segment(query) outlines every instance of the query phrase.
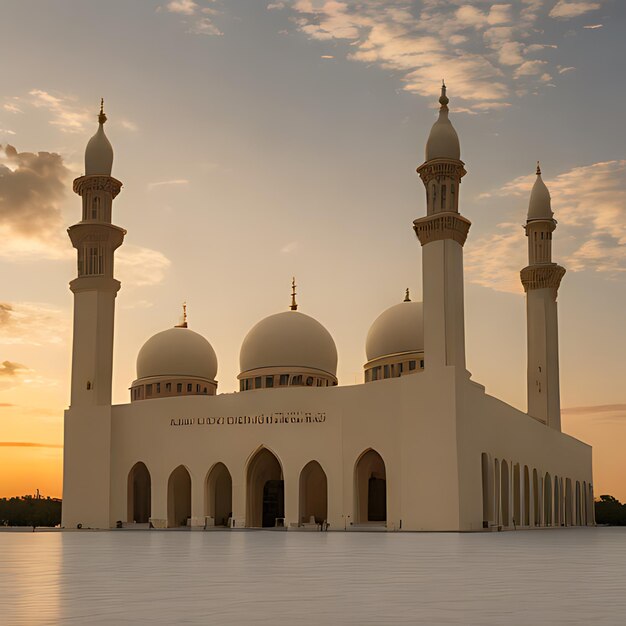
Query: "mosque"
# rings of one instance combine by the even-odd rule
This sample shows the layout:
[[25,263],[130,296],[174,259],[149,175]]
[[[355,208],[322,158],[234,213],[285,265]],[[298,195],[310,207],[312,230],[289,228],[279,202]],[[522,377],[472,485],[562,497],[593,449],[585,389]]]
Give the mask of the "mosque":
[[591,447],[560,431],[557,293],[565,269],[552,261],[551,244],[556,225],[549,194],[538,167],[525,225],[529,262],[520,272],[527,304],[527,414],[486,393],[484,387],[470,378],[465,359],[463,249],[471,223],[459,210],[460,183],[466,172],[457,134],[450,121],[445,84],[441,92],[439,116],[427,139],[424,162],[416,169],[426,189],[426,214],[412,223],[422,249],[423,303],[406,298],[381,313],[367,333],[363,384],[338,386],[336,345],[330,333],[316,320],[298,310],[294,291],[290,308],[261,320],[245,335],[240,352],[239,392],[218,394],[218,360],[210,342],[183,322],[148,339],[137,355],[137,377],[130,385],[130,403],[112,406],[112,373],[115,300],[121,284],[114,277],[114,254],[127,232],[112,223],[112,204],[123,184],[111,176],[114,152],[104,132],[105,115],[101,107],[98,130],[85,149],[85,175],[74,180],[73,189],[82,199],[82,219],[67,230],[78,257],[77,277],[69,283],[74,299],[71,405],[65,413],[63,527],[106,528],[117,527],[224,529],[267,528],[290,530],[482,531],[594,525]]

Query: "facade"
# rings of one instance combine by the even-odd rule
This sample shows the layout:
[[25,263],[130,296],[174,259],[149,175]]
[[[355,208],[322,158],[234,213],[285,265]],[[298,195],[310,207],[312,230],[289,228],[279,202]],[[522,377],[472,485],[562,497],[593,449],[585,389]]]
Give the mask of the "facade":
[[262,320],[248,332],[240,349],[240,392],[219,395],[216,380],[218,360],[209,342],[183,322],[150,338],[140,351],[129,404],[111,405],[111,382],[115,296],[121,285],[114,277],[114,254],[126,231],[112,224],[112,203],[122,184],[111,176],[113,151],[103,129],[106,117],[101,109],[98,130],[85,149],[85,175],[75,180],[74,189],[83,199],[83,218],[68,231],[78,255],[78,276],[69,285],[75,296],[71,404],[65,415],[63,526],[109,528],[120,524],[146,527],[327,529],[336,530],[460,531],[593,525],[592,448],[561,432],[556,298],[564,269],[551,260],[551,239],[556,227],[548,192],[538,168],[525,228],[530,262],[520,273],[527,300],[528,336],[528,414],[486,394],[484,387],[472,380],[465,364],[463,277],[463,248],[471,224],[459,211],[460,182],[466,172],[457,135],[449,119],[448,100],[444,84],[439,115],[428,138],[425,162],[416,169],[426,188],[426,214],[412,224],[423,253],[423,304],[406,298],[380,314],[367,335],[363,385],[338,386],[337,351],[331,334],[316,320],[298,310],[294,283],[290,308]]

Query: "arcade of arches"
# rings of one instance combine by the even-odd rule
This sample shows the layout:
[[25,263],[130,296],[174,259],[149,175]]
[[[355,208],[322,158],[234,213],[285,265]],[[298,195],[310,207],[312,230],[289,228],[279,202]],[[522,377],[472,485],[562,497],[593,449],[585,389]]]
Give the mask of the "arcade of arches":
[[494,458],[485,452],[481,454],[483,528],[547,527],[595,525],[593,486],[585,482],[575,481],[570,478],[557,476],[502,459]]
[[[282,466],[278,458],[267,448],[262,447],[251,456],[246,468],[246,526],[255,528],[285,526],[285,513],[284,477]],[[369,449],[357,459],[354,469],[355,507],[354,524],[387,524],[387,499],[385,462],[376,451]],[[312,460],[302,468],[299,478],[299,492],[298,525],[321,527],[328,519],[328,483],[327,476],[319,462]],[[229,526],[232,518],[232,477],[225,463],[217,462],[207,473],[204,484],[204,510],[206,525],[217,526]],[[191,515],[192,481],[190,473],[184,465],[179,465],[169,476],[167,484],[167,527],[186,526]],[[133,466],[128,475],[127,497],[128,501],[127,522],[148,523],[150,519],[152,490],[151,477],[147,467],[142,461]]]

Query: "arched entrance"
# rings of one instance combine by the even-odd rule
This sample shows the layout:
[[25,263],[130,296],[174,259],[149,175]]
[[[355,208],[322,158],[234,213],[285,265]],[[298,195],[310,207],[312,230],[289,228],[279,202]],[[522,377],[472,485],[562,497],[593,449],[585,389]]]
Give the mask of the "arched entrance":
[[507,527],[510,525],[509,512],[509,466],[507,461],[503,460],[501,464],[501,494],[502,516],[502,526]]
[[533,468],[533,507],[534,513],[533,518],[533,522],[535,526],[539,526],[541,522],[540,510],[539,506],[540,500],[540,495],[539,490],[540,488],[537,470]]
[[361,455],[356,464],[355,469],[355,523],[360,524],[371,522],[386,523],[387,517],[386,471],[383,459],[375,450],[370,449]]
[[524,465],[524,523],[525,526],[530,526],[530,486],[529,473],[528,466]]
[[213,518],[215,526],[228,526],[228,520],[232,515],[232,479],[229,470],[222,462],[215,464],[208,474],[205,484],[205,515]]
[[284,522],[284,479],[281,464],[275,455],[266,448],[261,448],[253,457],[249,463],[247,473],[247,500],[246,521],[247,527],[273,527],[278,524],[277,520]]
[[191,517],[191,478],[187,469],[181,464],[171,473],[168,482],[167,511],[168,513],[167,526],[172,527],[187,526],[187,519]]
[[309,523],[313,517],[316,524],[320,524],[327,520],[327,478],[325,473],[318,461],[312,460],[303,469],[300,475],[299,488],[299,521],[302,523]]
[[488,453],[481,453],[481,460],[482,486],[483,522],[483,528],[489,528],[490,524],[493,520],[493,475],[491,471],[491,465]]
[[151,479],[150,474],[146,466],[143,462],[137,462],[130,471],[128,476],[127,497],[127,522],[148,523],[151,515]]
[[521,514],[521,494],[520,471],[520,467],[519,463],[515,463],[513,470],[513,525],[522,525]]
[[552,526],[552,499],[551,478],[548,472],[544,477],[544,526]]

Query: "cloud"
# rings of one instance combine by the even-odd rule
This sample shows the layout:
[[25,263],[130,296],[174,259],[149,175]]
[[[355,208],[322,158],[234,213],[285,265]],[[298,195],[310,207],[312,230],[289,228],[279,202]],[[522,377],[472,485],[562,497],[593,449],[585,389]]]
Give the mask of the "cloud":
[[175,179],[171,180],[154,182],[148,184],[148,190],[151,190],[155,188],[163,186],[180,185],[184,185],[189,184],[190,181],[187,179]]
[[292,21],[298,30],[312,40],[345,42],[353,49],[346,54],[348,59],[380,67],[400,77],[406,91],[431,98],[435,97],[441,78],[445,78],[457,107],[468,112],[487,111],[510,103],[512,99],[534,91],[551,80],[549,51],[557,47],[543,30],[536,27],[537,20],[545,11],[544,0],[523,0],[513,3],[495,3],[485,0],[425,0],[421,3],[404,0],[362,0],[358,3],[335,0],[294,0],[289,6],[292,12]]
[[285,8],[285,2],[272,2],[267,5],[267,10],[280,10]]
[[3,240],[0,256],[11,258],[43,251],[47,257],[59,258],[70,248],[66,241],[64,250],[59,249],[62,229],[61,203],[65,196],[65,182],[69,174],[60,154],[45,152],[18,152],[12,145],[0,146],[0,234]]
[[[552,205],[558,224],[554,237],[558,251],[555,261],[561,263],[570,271],[594,271],[614,280],[626,276],[626,160],[615,160],[574,168],[545,181],[552,196]],[[518,276],[519,270],[527,264],[526,248],[523,231],[519,224],[525,219],[525,206],[536,176],[530,175],[517,178],[503,185],[499,190],[479,196],[481,200],[497,197],[520,198],[521,202],[510,219],[497,225],[494,231],[466,244],[466,262],[468,281],[505,292],[521,293],[522,289]]]
[[626,404],[610,404],[606,405],[600,405],[584,406],[564,408],[560,410],[562,415],[582,415],[621,411],[626,412]]
[[12,407],[17,406],[11,403],[8,403],[0,402],[0,408],[5,408]]
[[[182,16],[183,22],[188,28],[187,32],[191,34],[202,35],[211,35],[218,36],[223,34],[219,29],[207,15],[213,16],[219,12],[214,9],[209,7],[201,7],[198,3],[193,0],[172,0],[164,6],[166,11],[170,13],[174,13]],[[157,10],[164,8],[158,7]]]
[[595,24],[593,25],[586,25],[582,28],[587,29],[598,29],[603,27],[603,24]]
[[0,447],[27,447],[50,448],[63,448],[63,444],[53,444],[33,442],[14,442],[0,441]]
[[12,103],[6,103],[3,105],[3,109],[8,112],[16,114],[17,113],[22,113],[22,111],[16,104]]
[[598,9],[601,7],[600,2],[581,0],[559,0],[549,13],[550,17],[556,18],[567,19],[578,17],[587,13]]
[[134,287],[152,286],[161,283],[165,278],[166,273],[171,264],[170,260],[159,251],[131,244],[127,244],[118,249],[116,256],[116,274],[123,286]]
[[30,302],[0,302],[0,344],[7,345],[24,344],[28,345],[63,344],[67,342],[70,332],[69,313],[47,304]]
[[47,109],[53,114],[53,118],[50,124],[59,128],[62,132],[73,133],[84,133],[88,124],[93,124],[96,118],[95,111],[91,112],[80,106],[71,98],[65,96],[53,95],[43,90],[37,89],[33,89],[28,93],[32,98],[31,102],[35,107]]
[[288,254],[295,251],[298,247],[298,242],[296,241],[291,241],[283,246],[280,250],[281,253]]
[[5,360],[0,365],[0,378],[4,378],[6,377],[13,378],[19,375],[24,372],[28,371],[27,367],[18,363]]

